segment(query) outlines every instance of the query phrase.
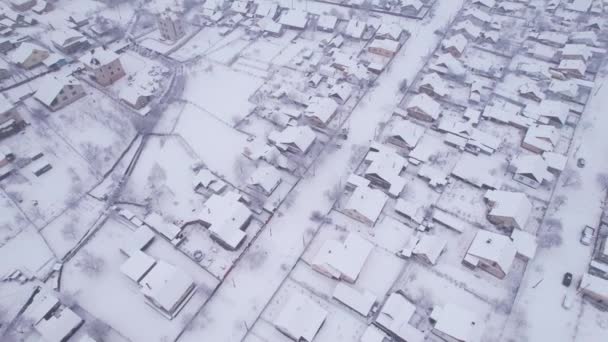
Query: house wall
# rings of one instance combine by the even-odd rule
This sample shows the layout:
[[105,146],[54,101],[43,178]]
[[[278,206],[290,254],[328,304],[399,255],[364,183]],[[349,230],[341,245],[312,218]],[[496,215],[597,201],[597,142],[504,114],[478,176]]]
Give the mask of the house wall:
[[478,264],[478,267],[500,279],[503,279],[506,275],[506,274],[498,265],[494,265],[494,263],[490,261],[480,260]]
[[389,58],[394,56],[394,54],[393,52],[382,48],[375,47],[371,47],[367,50],[372,53],[386,57],[390,57]]
[[373,227],[375,222],[372,221],[366,217],[354,210],[345,209],[343,212],[347,215],[354,219],[367,225],[371,227]]
[[49,107],[53,111],[58,110],[68,105],[85,96],[86,94],[83,87],[80,85],[73,85],[71,89],[69,85],[65,86],[56,98]]
[[435,121],[434,120],[432,117],[421,111],[416,108],[408,108],[407,110],[409,115],[417,119],[429,122]]
[[538,182],[524,175],[520,174],[515,174],[513,177],[514,180],[530,187],[534,188],[538,188],[540,185]]
[[38,65],[39,64],[49,56],[49,52],[44,50],[34,50],[30,56],[26,59],[24,63],[21,64],[21,68],[22,67],[26,69],[30,69]]
[[159,16],[157,20],[157,24],[162,38],[167,40],[176,41],[185,35],[185,31],[181,21],[174,21],[171,19],[163,16]]
[[26,11],[30,9],[35,6],[36,2],[36,0],[29,0],[31,1],[24,2],[20,4],[16,4],[12,2],[11,3],[12,6],[15,10],[20,11]]
[[125,74],[124,70],[120,62],[120,59],[117,59],[112,62],[108,64],[102,66],[93,71],[94,77],[97,83],[104,86],[109,85],[113,83],[117,80],[123,77]]

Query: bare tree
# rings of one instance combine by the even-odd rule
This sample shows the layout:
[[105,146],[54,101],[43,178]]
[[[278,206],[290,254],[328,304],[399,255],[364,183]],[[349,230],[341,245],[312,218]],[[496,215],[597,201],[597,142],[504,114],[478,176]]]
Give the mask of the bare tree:
[[95,277],[100,275],[104,271],[105,262],[102,258],[95,255],[87,251],[83,251],[81,256],[79,260],[75,264],[83,273],[91,277]]
[[545,248],[549,248],[556,247],[562,244],[562,238],[561,233],[563,229],[563,224],[559,219],[555,218],[549,218],[544,221],[544,223],[539,229],[537,236],[537,242],[540,247]]

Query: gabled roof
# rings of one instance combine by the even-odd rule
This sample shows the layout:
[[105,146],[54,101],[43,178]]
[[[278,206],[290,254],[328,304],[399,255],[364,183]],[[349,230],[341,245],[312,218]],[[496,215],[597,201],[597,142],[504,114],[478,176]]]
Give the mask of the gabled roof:
[[266,193],[270,193],[278,186],[281,181],[281,175],[279,171],[273,167],[269,165],[264,165],[257,168],[250,176],[247,181],[249,185],[253,185],[261,187]]
[[457,34],[443,41],[442,44],[443,48],[446,49],[454,48],[455,49],[461,54],[464,50],[468,42],[467,38],[463,35],[461,34]]
[[441,105],[431,97],[423,93],[414,95],[408,104],[407,107],[408,110],[415,109],[424,113],[433,119],[437,119],[440,115],[441,111]]
[[516,253],[513,243],[508,236],[503,235],[480,229],[477,232],[467,252],[467,257],[481,258],[487,261],[496,263],[504,273],[508,272],[514,260]]
[[540,155],[536,154],[531,154],[527,155],[520,155],[511,163],[516,169],[515,173],[526,175],[539,183],[552,180],[553,178],[552,174],[548,170],[548,164]]
[[284,25],[297,28],[302,29],[306,28],[308,21],[307,12],[303,12],[303,11],[291,9],[286,13],[282,15],[279,22]]
[[14,62],[18,64],[24,63],[30,56],[30,55],[36,51],[47,51],[47,50],[39,46],[32,43],[26,42],[22,42],[19,46],[13,53],[11,57]]
[[362,270],[374,246],[373,244],[355,233],[350,233],[343,242],[336,240],[326,240],[321,247],[312,261],[312,267],[317,270],[334,278],[343,280],[351,283],[355,282]]
[[315,336],[321,328],[329,312],[310,298],[300,293],[295,293],[290,297],[278,316],[274,323],[275,327],[296,341],[313,341]]
[[338,18],[336,16],[330,15],[321,15],[318,20],[317,22],[317,26],[322,29],[327,30],[334,30],[336,26]]
[[64,87],[69,85],[76,86],[80,86],[80,83],[74,78],[70,76],[59,76],[49,75],[45,77],[45,78],[38,82],[38,89],[35,94],[34,97],[44,104],[50,106],[53,101]]
[[532,211],[532,204],[524,193],[498,190],[488,190],[484,197],[491,204],[491,209],[488,215],[508,218],[512,218],[520,229],[524,229],[525,226]]
[[293,145],[303,152],[306,152],[309,148],[314,142],[316,138],[314,131],[308,126],[289,126],[280,132],[276,131],[271,132],[268,137],[270,141],[274,143],[282,149],[286,149],[286,145]]
[[353,38],[360,39],[362,36],[366,28],[366,23],[362,21],[351,19],[348,23],[346,28],[345,29],[344,33],[345,35]]
[[449,92],[449,88],[448,84],[440,75],[435,72],[431,72],[433,73],[426,74],[423,78],[420,83],[420,87],[426,87],[431,89],[435,93],[440,96],[446,96]]
[[397,138],[405,142],[405,144],[411,147],[415,147],[420,139],[424,136],[425,128],[408,120],[396,120],[392,126],[389,135],[392,137]]
[[86,66],[92,69],[96,69],[100,67],[111,63],[120,57],[116,53],[110,50],[101,48],[96,48],[98,49],[93,49],[84,54],[84,55],[78,60]]
[[349,199],[345,207],[346,210],[357,212],[371,222],[376,222],[382,211],[388,199],[388,196],[379,190],[366,187],[357,187]]
[[452,303],[449,303],[442,307],[435,306],[430,316],[432,320],[436,322],[433,329],[438,331],[451,337],[458,341],[472,342],[476,341],[483,329],[480,324],[480,316],[474,312],[468,309]]

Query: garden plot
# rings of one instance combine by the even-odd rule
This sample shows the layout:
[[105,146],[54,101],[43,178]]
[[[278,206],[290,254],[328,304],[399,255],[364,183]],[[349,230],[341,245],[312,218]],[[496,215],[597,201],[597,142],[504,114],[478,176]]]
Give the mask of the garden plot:
[[23,215],[8,196],[4,192],[0,191],[0,211],[2,214],[0,217],[0,248],[28,226],[27,218]]
[[[3,145],[11,149],[17,158],[22,158],[26,161],[40,153],[44,153],[41,158],[25,165],[10,176],[0,182],[0,186],[5,192],[20,208],[30,221],[40,228],[64,211],[66,207],[74,205],[98,180],[89,164],[59,136],[43,122],[35,122],[19,135],[15,135],[3,140]],[[51,169],[39,176],[34,173],[47,163],[51,165]]]
[[367,323],[357,318],[344,306],[339,306],[318,297],[293,280],[287,280],[279,290],[262,314],[261,318],[253,328],[252,332],[257,335],[262,337],[269,341],[286,342],[291,340],[281,333],[274,327],[274,323],[278,318],[281,311],[289,299],[295,295],[300,294],[310,298],[328,312],[327,316],[324,323],[321,327],[314,340],[319,342],[348,341],[355,341],[360,337],[367,326]]
[[471,48],[467,48],[462,58],[463,63],[470,68],[473,72],[489,78],[501,78],[509,63],[510,59],[498,55],[475,47]]
[[240,37],[240,38],[230,42],[230,44],[223,45],[218,43],[219,46],[215,47],[208,53],[206,57],[210,60],[224,65],[231,66],[236,60],[240,58],[242,51],[249,46],[252,42],[246,37]]
[[89,231],[101,218],[105,209],[105,203],[96,200],[88,196],[86,196],[73,206],[69,208],[60,216],[47,225],[41,232],[45,240],[58,258],[62,259],[76,246]]
[[119,251],[120,243],[131,236],[132,230],[111,218],[78,253],[74,258],[64,265],[62,276],[62,293],[96,317],[110,325],[130,340],[143,341],[162,341],[175,339],[188,323],[190,318],[197,313],[218,283],[212,276],[174,248],[170,243],[158,236],[144,252],[156,259],[166,261],[192,277],[197,285],[197,291],[173,320],[168,320],[147,303],[137,284],[120,272],[120,267],[127,257]]
[[181,135],[187,143],[200,159],[205,163],[207,167],[216,172],[231,183],[236,184],[240,183],[240,174],[239,169],[235,167],[237,160],[241,158],[244,147],[247,145],[247,135],[231,128],[230,126],[196,106],[191,104],[186,104],[183,110],[175,129],[175,133]]
[[[520,91],[526,91],[526,87],[530,87],[531,90],[536,87],[543,92],[548,85],[548,82],[543,83],[535,81],[525,75],[521,75],[514,73],[507,73],[502,81],[498,83],[495,89],[495,94],[525,106],[526,105],[538,103],[530,98],[526,98],[520,95]],[[540,96],[544,99],[544,93]]]
[[452,178],[453,181],[446,187],[442,195],[436,204],[437,207],[479,227],[486,227],[492,224],[486,218],[487,205],[484,202],[484,198],[485,190],[480,189],[473,186],[458,179]]
[[193,37],[189,41],[176,51],[171,54],[171,57],[182,62],[190,60],[204,54],[213,48],[217,44],[221,44],[223,39],[226,38],[220,34],[222,28],[218,26],[210,26],[204,28]]
[[233,126],[249,114],[254,109],[255,105],[248,100],[263,83],[263,79],[243,73],[235,71],[223,65],[204,63],[195,66],[190,72],[184,90],[183,99],[210,113],[215,117],[228,125]]
[[[98,174],[102,174],[108,171],[131,142],[136,135],[136,131],[130,120],[129,115],[125,115],[125,111],[117,103],[94,88],[85,86],[88,94],[70,105],[48,115],[45,120],[52,130],[69,144],[69,146],[85,159]],[[42,108],[40,104],[32,99],[29,105],[32,111],[38,113]]]
[[174,219],[182,219],[190,217],[193,211],[202,207],[203,198],[194,192],[193,184],[194,174],[191,167],[197,160],[186,148],[178,137],[151,137],[145,143],[145,147],[138,160],[137,164],[126,185],[122,196],[124,201],[150,205],[151,209],[159,212],[164,216],[168,216]]

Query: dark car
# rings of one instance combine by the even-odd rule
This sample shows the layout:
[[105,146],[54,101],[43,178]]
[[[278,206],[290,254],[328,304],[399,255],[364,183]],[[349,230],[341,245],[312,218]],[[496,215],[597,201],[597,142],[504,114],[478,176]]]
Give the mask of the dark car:
[[584,158],[579,158],[577,161],[577,166],[580,168],[584,168],[586,164],[586,162]]
[[572,277],[573,277],[571,273],[570,272],[566,272],[563,277],[562,281],[562,285],[569,287],[571,285],[572,281]]

